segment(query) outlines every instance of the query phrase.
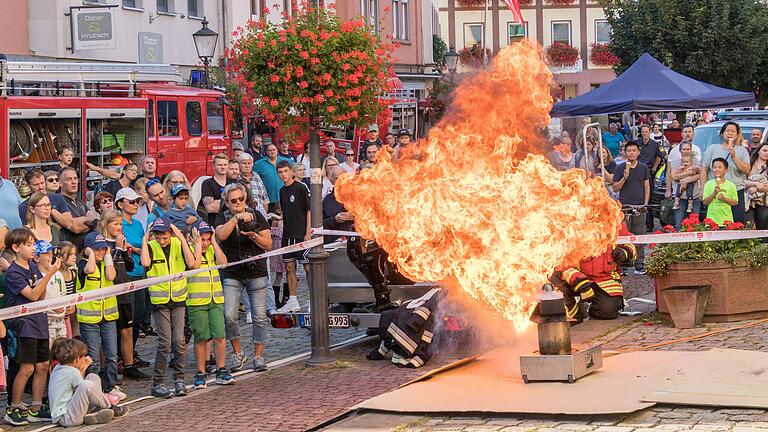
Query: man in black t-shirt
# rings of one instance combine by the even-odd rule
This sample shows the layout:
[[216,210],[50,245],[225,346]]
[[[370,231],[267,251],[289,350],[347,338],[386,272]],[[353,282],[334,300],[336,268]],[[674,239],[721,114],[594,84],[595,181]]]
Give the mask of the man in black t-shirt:
[[221,199],[223,190],[227,183],[227,174],[229,163],[229,158],[223,154],[218,154],[213,157],[214,176],[203,181],[201,185],[201,198],[197,208],[198,213],[209,225],[214,226],[215,221],[221,210]]
[[[627,162],[618,165],[615,170],[613,188],[614,192],[618,192],[622,206],[647,206],[650,199],[650,181],[651,177],[648,166],[637,160],[640,153],[639,145],[635,142],[630,142],[625,145],[624,151],[627,157]],[[630,232],[637,235],[646,234],[645,214],[629,216],[627,225]],[[642,245],[637,245],[637,257],[634,268],[636,274],[645,274],[644,265],[644,249]],[[642,208],[647,211],[647,207]]]
[[[277,165],[277,173],[284,185],[279,192],[279,200],[284,221],[282,243],[283,247],[309,240],[311,227],[309,193],[304,184],[294,180],[290,162],[281,160]],[[283,255],[289,292],[289,297],[284,306],[277,310],[278,313],[284,313],[297,312],[301,310],[297,297],[297,287],[296,262],[298,261],[305,265],[305,271],[307,271],[307,260],[303,251]]]

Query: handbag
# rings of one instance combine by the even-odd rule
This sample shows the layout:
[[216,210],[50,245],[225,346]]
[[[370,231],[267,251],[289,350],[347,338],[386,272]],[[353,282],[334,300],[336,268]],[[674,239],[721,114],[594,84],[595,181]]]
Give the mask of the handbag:
[[660,203],[660,213],[659,218],[661,222],[662,226],[670,225],[674,224],[675,211],[674,210],[674,200],[670,198],[664,198]]

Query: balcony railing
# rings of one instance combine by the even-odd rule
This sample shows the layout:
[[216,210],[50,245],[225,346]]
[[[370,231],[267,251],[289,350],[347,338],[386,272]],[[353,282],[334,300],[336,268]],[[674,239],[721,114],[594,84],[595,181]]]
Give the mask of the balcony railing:
[[578,73],[583,72],[582,61],[581,57],[579,57],[575,64],[570,66],[554,66],[550,65],[550,69],[553,74],[572,73]]

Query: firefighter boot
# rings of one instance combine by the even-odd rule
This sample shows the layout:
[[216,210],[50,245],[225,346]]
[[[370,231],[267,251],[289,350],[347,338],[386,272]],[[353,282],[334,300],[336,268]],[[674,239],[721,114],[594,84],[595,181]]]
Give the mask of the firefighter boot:
[[378,313],[387,309],[390,309],[396,307],[391,303],[390,296],[390,291],[386,284],[375,284],[372,286],[374,293],[375,303],[373,311]]

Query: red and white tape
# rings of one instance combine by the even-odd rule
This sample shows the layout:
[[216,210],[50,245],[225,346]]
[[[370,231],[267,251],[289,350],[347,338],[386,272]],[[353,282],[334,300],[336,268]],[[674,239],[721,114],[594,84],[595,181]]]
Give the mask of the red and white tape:
[[[748,239],[768,237],[768,230],[746,230],[730,231],[727,230],[723,231],[683,232],[640,235],[618,236],[616,244],[655,244],[718,241]],[[332,235],[353,237],[360,236],[358,232],[320,229],[313,229],[312,233],[322,235]]]
[[209,271],[213,269],[220,269],[237,265],[260,259],[299,251],[319,245],[324,241],[320,237],[309,240],[234,262],[216,266],[191,270],[172,275],[149,278],[115,285],[101,289],[77,293],[18,306],[7,307],[0,310],[0,320],[15,318],[37,313],[45,312],[55,309],[72,306],[82,303],[107,297],[128,293],[146,288],[153,285],[169,281],[179,280],[185,277]]
[[736,230],[732,231],[727,230],[723,231],[706,231],[682,232],[655,234],[641,235],[619,236],[617,240],[617,244],[655,244],[678,243],[718,241],[749,239],[768,237],[768,230]]

